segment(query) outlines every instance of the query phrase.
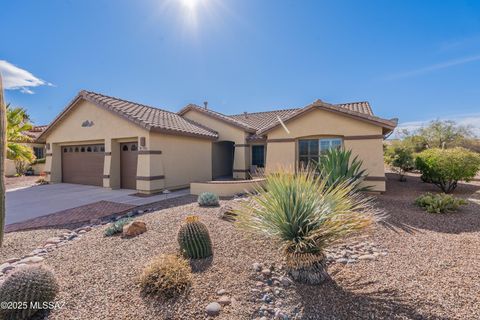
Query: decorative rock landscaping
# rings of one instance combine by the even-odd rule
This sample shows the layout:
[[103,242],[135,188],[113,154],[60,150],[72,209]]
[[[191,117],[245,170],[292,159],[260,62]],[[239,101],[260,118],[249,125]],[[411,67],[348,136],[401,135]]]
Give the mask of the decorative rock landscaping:
[[326,251],[327,260],[327,264],[336,263],[345,264],[349,264],[356,263],[363,260],[375,260],[382,256],[385,256],[389,253],[384,249],[382,249],[373,243],[371,242],[363,242],[358,241],[333,247],[327,250]]
[[0,285],[4,281],[6,276],[15,269],[24,266],[34,264],[38,264],[44,262],[46,256],[51,252],[57,248],[66,245],[71,241],[75,240],[79,240],[82,235],[92,230],[92,226],[87,226],[78,228],[69,232],[64,232],[61,236],[48,238],[43,244],[44,245],[33,250],[28,254],[24,255],[20,258],[10,258],[0,265]]

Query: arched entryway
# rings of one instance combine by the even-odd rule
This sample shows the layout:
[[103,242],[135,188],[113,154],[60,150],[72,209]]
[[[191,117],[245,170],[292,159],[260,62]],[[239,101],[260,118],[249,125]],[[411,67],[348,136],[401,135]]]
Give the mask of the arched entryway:
[[212,146],[212,180],[225,179],[232,179],[233,175],[234,149],[234,142],[230,141],[223,141],[219,142],[214,142]]

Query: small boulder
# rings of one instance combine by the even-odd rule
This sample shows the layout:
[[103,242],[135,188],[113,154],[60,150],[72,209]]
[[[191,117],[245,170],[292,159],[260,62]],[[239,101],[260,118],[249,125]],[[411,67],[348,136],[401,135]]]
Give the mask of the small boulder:
[[269,269],[264,269],[261,271],[262,275],[266,276],[270,276],[271,274],[271,270]]
[[62,240],[58,237],[54,237],[47,239],[45,243],[46,244],[57,244],[61,242]]
[[0,266],[0,273],[5,273],[5,272],[14,268],[11,264],[7,262],[8,263],[5,263],[1,265]]
[[220,313],[221,309],[221,305],[217,302],[213,302],[209,304],[208,304],[205,310],[208,316],[216,316]]
[[227,305],[231,304],[231,299],[227,296],[222,296],[222,298],[221,296],[217,302],[219,303],[219,304],[224,306]]
[[20,264],[34,264],[42,262],[44,259],[43,257],[35,256],[31,256],[33,257],[28,257],[23,259],[18,263]]
[[125,237],[134,237],[139,235],[147,231],[146,224],[145,222],[137,220],[138,221],[133,221],[123,227],[123,231],[122,236]]
[[362,255],[358,257],[358,260],[375,260],[376,258],[376,256],[369,254],[365,255]]
[[219,209],[218,210],[218,215],[217,213],[218,218],[228,220],[234,220],[235,214],[232,206],[228,205],[221,205]]
[[262,270],[262,264],[258,263],[253,263],[253,265],[252,266],[254,271],[258,272]]
[[224,289],[221,289],[217,291],[217,295],[221,296],[226,294],[228,292]]

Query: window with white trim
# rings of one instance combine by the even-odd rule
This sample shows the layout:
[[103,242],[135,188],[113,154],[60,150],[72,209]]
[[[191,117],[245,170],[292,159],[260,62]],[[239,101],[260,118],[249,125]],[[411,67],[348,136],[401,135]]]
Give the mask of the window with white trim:
[[313,164],[318,162],[319,156],[328,150],[332,148],[337,148],[337,149],[342,147],[342,138],[323,138],[321,139],[302,139],[298,141],[299,145],[298,147],[299,153],[299,163],[301,167],[304,167],[311,163]]

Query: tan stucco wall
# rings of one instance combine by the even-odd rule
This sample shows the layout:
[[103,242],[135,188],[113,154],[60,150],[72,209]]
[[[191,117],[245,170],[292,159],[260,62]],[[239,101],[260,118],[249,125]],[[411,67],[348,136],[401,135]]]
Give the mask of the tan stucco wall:
[[[174,189],[189,186],[190,182],[195,181],[209,181],[212,177],[212,141],[209,140],[190,137],[167,135],[156,133],[150,133],[149,146],[149,150],[159,150],[163,153],[156,155],[151,155],[149,166],[150,166],[150,174],[153,176],[165,175],[165,179],[163,181],[164,187],[168,189]],[[152,188],[161,187],[161,182],[157,182],[157,185]]]
[[219,181],[204,183],[190,183],[190,193],[194,195],[198,195],[204,192],[212,192],[220,196],[224,197],[228,197],[232,196],[236,194],[240,194],[252,192],[258,187],[263,185],[265,180],[263,179],[236,181]]
[[223,121],[219,120],[195,110],[189,110],[182,116],[217,131],[219,135],[218,141],[231,141],[240,146],[235,147],[233,170],[243,170],[241,171],[233,172],[233,177],[236,179],[245,179],[247,176],[246,172],[249,168],[249,148],[242,145],[246,145],[246,139],[249,134],[242,129],[229,124]]
[[[119,138],[128,141],[135,141],[140,137],[145,137],[148,145],[148,131],[137,125],[87,101],[80,100],[60,122],[47,134],[46,139],[47,144],[50,144],[50,150],[45,150],[52,155],[46,157],[45,171],[50,172],[46,179],[52,182],[62,182],[61,163],[61,150],[60,146],[67,145],[82,144],[101,143],[105,143],[105,152],[110,152]],[[104,179],[103,186],[105,187],[119,188],[119,162],[111,161],[112,157],[106,156],[104,161],[104,174],[111,177]],[[93,121],[94,125],[90,127],[82,127],[82,123],[87,120]],[[144,164],[139,157],[138,168],[143,168]]]
[[[335,136],[344,138],[344,148],[352,150],[353,154],[358,156],[363,162],[365,168],[370,176],[375,177],[384,177],[383,149],[382,144],[383,139],[378,138],[369,140],[368,136],[382,136],[382,128],[378,126],[338,114],[322,110],[315,109],[298,118],[286,123],[286,125],[290,133],[287,133],[281,126],[269,132],[267,140],[284,139],[279,141],[270,141],[267,143],[268,147],[266,166],[268,171],[276,170],[280,167],[287,168],[296,168],[298,165],[298,139],[305,138],[313,138],[330,137]],[[385,191],[385,181],[367,181],[366,184],[374,186],[374,191]],[[367,136],[365,139],[358,139],[358,136]],[[355,137],[355,140],[349,140],[348,137]]]

